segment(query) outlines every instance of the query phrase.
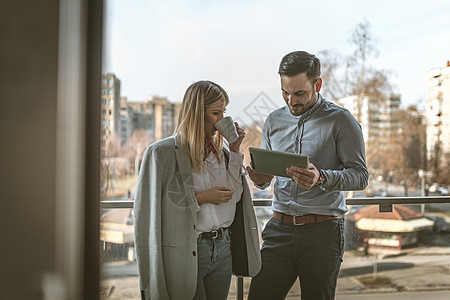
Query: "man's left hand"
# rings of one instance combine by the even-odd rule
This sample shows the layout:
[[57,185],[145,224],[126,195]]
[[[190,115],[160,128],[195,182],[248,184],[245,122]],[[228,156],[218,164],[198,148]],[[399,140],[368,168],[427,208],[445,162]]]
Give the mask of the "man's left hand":
[[297,184],[300,187],[305,190],[308,190],[312,188],[318,181],[320,177],[320,173],[319,170],[312,164],[310,162],[308,168],[305,168],[297,166],[292,166],[286,169],[286,171],[287,175],[291,177]]

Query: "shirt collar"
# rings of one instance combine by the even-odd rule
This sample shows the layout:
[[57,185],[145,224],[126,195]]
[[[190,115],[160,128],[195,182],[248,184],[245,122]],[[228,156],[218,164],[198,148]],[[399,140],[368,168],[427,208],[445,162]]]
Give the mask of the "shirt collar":
[[214,144],[211,139],[205,138],[204,149],[204,159],[206,159],[209,155],[210,151],[211,152],[216,155],[218,154],[217,150]]
[[318,99],[314,105],[307,111],[303,114],[305,117],[305,118],[309,116],[322,104],[323,100],[323,99],[319,92],[318,95]]

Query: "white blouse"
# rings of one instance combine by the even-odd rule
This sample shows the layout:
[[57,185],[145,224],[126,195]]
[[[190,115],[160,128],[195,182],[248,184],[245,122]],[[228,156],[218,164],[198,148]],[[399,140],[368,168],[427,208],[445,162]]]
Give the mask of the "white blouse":
[[232,198],[226,203],[218,205],[207,203],[202,204],[200,209],[197,213],[197,230],[199,235],[203,232],[208,232],[214,229],[229,227],[233,223],[236,207],[236,203],[240,200],[243,189],[240,171],[243,164],[243,154],[230,151],[230,155],[228,165],[228,170],[226,169],[225,158],[219,163],[215,155],[211,151],[205,161],[206,165],[202,173],[193,173],[193,181],[195,194],[213,187],[224,187],[235,190]]

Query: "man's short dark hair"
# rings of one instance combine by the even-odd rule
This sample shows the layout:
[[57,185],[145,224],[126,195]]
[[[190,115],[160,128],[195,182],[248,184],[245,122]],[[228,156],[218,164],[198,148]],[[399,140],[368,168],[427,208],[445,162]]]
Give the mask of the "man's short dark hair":
[[320,60],[314,55],[304,51],[296,51],[288,54],[284,56],[280,64],[278,74],[290,77],[306,72],[309,80],[314,84],[317,78],[319,78],[321,74],[320,68],[321,68]]

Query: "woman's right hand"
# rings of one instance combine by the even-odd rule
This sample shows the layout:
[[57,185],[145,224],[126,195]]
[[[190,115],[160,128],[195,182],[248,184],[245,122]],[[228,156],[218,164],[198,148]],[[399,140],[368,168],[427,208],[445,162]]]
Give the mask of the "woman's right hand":
[[199,205],[201,205],[205,203],[208,203],[218,205],[226,203],[231,199],[233,194],[234,194],[234,190],[230,190],[229,188],[223,187],[215,187],[196,193],[195,195],[197,199]]

